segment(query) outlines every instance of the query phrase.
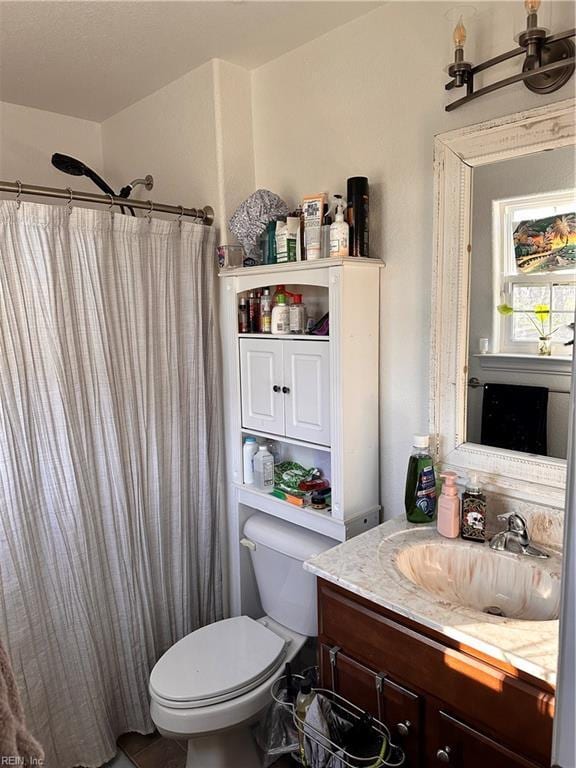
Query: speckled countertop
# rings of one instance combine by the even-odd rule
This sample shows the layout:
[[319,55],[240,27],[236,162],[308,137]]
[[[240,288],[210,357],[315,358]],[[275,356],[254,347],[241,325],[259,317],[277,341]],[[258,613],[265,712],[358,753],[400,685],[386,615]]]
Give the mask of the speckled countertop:
[[[437,533],[434,525],[411,525],[403,518],[395,518],[311,559],[304,564],[305,569],[358,595],[495,658],[507,662],[516,668],[554,685],[556,680],[559,622],[555,620],[523,620],[485,614],[480,609],[464,606],[454,598],[454,583],[465,583],[465,592],[474,606],[481,599],[489,583],[505,583],[511,612],[528,610],[528,614],[545,615],[550,609],[547,599],[551,592],[554,596],[552,611],[558,610],[561,558],[553,553],[545,560],[490,550],[487,544],[445,539]],[[418,566],[425,577],[429,590],[412,582],[404,573],[418,576]],[[533,600],[536,593],[541,599],[527,605],[527,599]],[[415,561],[413,556],[418,549],[421,553]]]

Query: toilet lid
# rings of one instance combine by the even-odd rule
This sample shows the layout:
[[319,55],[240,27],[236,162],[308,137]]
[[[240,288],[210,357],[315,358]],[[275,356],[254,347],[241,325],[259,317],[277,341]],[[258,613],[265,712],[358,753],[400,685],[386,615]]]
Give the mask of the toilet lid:
[[150,678],[150,693],[167,706],[178,708],[198,707],[227,700],[248,692],[266,680],[280,665],[285,655],[285,640],[260,623],[246,616],[242,616],[219,621],[195,631],[183,638],[168,650],[155,665]]

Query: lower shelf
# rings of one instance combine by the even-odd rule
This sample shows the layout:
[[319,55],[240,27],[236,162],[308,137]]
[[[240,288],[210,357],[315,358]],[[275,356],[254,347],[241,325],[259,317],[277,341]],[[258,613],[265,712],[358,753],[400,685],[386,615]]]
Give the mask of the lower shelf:
[[287,521],[312,530],[339,541],[343,541],[367,530],[378,524],[380,508],[378,507],[352,519],[347,520],[337,519],[332,516],[330,510],[324,511],[297,506],[266,493],[242,484],[233,484],[236,490],[238,503],[243,504],[257,510],[262,511]]

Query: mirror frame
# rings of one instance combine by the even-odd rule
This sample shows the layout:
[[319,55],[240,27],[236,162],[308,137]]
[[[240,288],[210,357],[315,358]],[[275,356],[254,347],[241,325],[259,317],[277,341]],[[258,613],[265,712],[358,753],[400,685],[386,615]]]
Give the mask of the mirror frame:
[[500,449],[466,442],[470,259],[471,249],[472,178],[474,167],[576,144],[576,99],[569,99],[437,135],[434,146],[434,249],[430,363],[430,430],[434,440],[436,459],[446,468],[450,468],[462,475],[475,471],[487,489],[511,497],[564,508],[567,464],[565,460]]

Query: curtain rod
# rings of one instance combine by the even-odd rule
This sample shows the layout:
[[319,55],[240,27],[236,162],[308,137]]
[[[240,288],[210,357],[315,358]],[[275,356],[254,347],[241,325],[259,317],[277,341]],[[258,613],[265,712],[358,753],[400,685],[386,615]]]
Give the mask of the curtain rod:
[[[477,378],[473,377],[468,380],[468,386],[472,388],[483,388],[485,385],[485,383],[480,382]],[[555,394],[562,394],[571,395],[570,390],[564,390],[551,388],[547,388],[549,392]],[[525,386],[533,386],[531,385],[522,385]]]
[[114,195],[107,195],[88,193],[80,191],[75,191],[68,188],[64,189],[24,184],[17,182],[0,181],[0,192],[16,193],[18,199],[22,195],[67,199],[71,204],[75,201],[102,204],[113,205],[145,209],[151,214],[159,212],[201,219],[203,224],[210,226],[214,219],[214,212],[212,207],[208,206],[201,208],[187,208],[141,200],[121,197]]

